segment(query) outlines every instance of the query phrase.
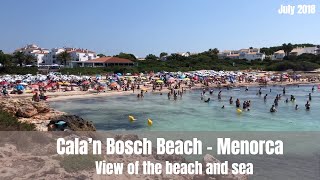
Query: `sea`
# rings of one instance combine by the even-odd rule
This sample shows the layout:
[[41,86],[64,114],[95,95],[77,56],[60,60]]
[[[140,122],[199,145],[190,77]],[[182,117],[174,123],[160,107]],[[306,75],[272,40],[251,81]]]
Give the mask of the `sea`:
[[[286,87],[286,92],[283,96],[283,86],[267,86],[261,87],[262,94],[258,96],[259,87],[251,87],[246,92],[244,87],[227,89],[225,88],[213,88],[213,95],[206,91],[204,99],[211,98],[209,103],[204,102],[201,98],[202,90],[189,90],[183,94],[182,99],[178,96],[177,100],[168,99],[167,93],[160,94],[159,92],[155,93],[150,92],[146,93],[143,99],[138,99],[135,94],[130,95],[112,96],[100,96],[84,99],[85,98],[50,102],[51,106],[55,109],[80,116],[93,122],[98,130],[113,130],[117,131],[130,130],[153,131],[316,131],[320,130],[320,94],[317,85],[312,93],[312,85],[292,85]],[[281,94],[281,98],[279,104],[275,113],[270,113],[270,109],[277,94]],[[250,111],[242,110],[242,103],[249,100],[251,101]],[[309,92],[312,97],[310,110],[305,110],[305,105],[308,99]],[[239,112],[235,106],[236,98],[240,99],[242,112]],[[222,98],[218,101],[217,93],[222,90]],[[133,122],[128,121],[128,116],[132,116],[137,120]],[[293,103],[290,100],[290,95],[294,95],[296,99]],[[231,106],[228,99],[232,96],[234,102]],[[147,122],[150,118],[154,124],[150,127]],[[296,103],[300,109],[295,110]],[[265,94],[268,94],[265,102],[264,100]],[[289,97],[289,103],[284,102]]]
[[[213,88],[213,95],[206,91],[204,99],[211,99],[209,103],[204,102],[201,98],[202,89],[189,90],[183,94],[182,98],[178,97],[177,100],[169,99],[166,94],[148,92],[143,99],[137,98],[135,94],[114,96],[100,96],[89,98],[61,100],[49,102],[54,109],[81,116],[85,119],[93,121],[98,131],[103,132],[130,133],[137,134],[141,137],[175,139],[184,140],[196,137],[202,140],[204,147],[212,146],[213,150],[209,150],[205,148],[202,156],[185,156],[190,161],[201,160],[204,154],[211,154],[222,162],[227,160],[231,163],[254,163],[254,174],[249,176],[249,179],[267,180],[272,179],[276,180],[291,179],[320,179],[320,110],[320,92],[315,85],[312,93],[312,85],[295,85],[285,86],[287,92],[283,94],[283,86],[277,85],[273,86],[251,87],[245,92],[245,87],[225,89]],[[284,155],[234,155],[224,156],[216,154],[216,140],[220,137],[229,138],[237,140],[283,140]],[[241,110],[243,101],[251,101],[250,111],[243,110],[240,113],[234,105],[237,98],[241,101]],[[271,114],[270,109],[277,94],[282,94],[276,112]],[[310,110],[306,110],[305,106],[310,92],[312,97]],[[132,116],[137,120],[133,122],[129,121],[128,116]],[[290,99],[291,94],[297,99],[292,103]],[[234,104],[229,104],[229,97],[233,97]],[[218,100],[218,92],[221,91],[222,99]],[[148,126],[148,119],[152,119],[152,126]],[[294,109],[297,103],[300,109]],[[258,94],[260,87],[263,94]],[[263,100],[267,93],[267,101]],[[289,97],[289,103],[284,102]]]

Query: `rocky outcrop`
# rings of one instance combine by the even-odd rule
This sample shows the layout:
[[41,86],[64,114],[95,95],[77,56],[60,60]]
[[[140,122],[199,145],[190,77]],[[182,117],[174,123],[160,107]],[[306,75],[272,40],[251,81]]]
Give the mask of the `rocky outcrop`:
[[19,99],[12,98],[8,99],[1,99],[0,102],[0,108],[5,111],[18,117],[25,118],[29,118],[41,113],[46,113],[50,112],[50,107],[44,102],[35,102],[28,99]]
[[96,131],[95,127],[92,122],[85,120],[78,116],[72,115],[67,115],[66,113],[58,111],[51,109],[49,105],[45,101],[37,102],[32,101],[28,99],[8,98],[0,99],[0,109],[11,114],[15,116],[22,122],[26,122],[30,123],[35,124],[38,131],[47,131],[47,126],[51,121],[62,120],[66,122],[69,128],[74,131]]
[[[248,176],[247,175],[243,175],[237,174],[238,175],[232,174],[230,168],[228,174],[224,175],[208,175],[205,173],[205,169],[202,175],[195,176],[194,179],[196,179],[200,180],[204,179],[208,180],[208,179],[225,180],[247,180],[248,178]],[[211,155],[210,154],[206,154],[203,158],[202,164],[203,162],[203,167],[206,167],[206,164],[209,163],[221,163],[220,161]]]
[[96,129],[92,122],[87,121],[80,117],[75,115],[63,115],[55,117],[54,118],[53,116],[52,121],[57,121],[62,120],[66,122],[69,129],[73,130],[74,131],[96,131]]

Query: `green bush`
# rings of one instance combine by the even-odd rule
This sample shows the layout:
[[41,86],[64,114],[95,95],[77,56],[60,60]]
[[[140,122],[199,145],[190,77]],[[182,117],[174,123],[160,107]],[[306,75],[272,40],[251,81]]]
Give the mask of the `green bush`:
[[10,66],[8,67],[0,67],[0,74],[17,74],[21,75],[28,74],[33,74],[33,75],[37,74],[38,70],[37,67],[24,67],[14,66]]
[[35,125],[33,124],[19,122],[17,118],[10,114],[4,111],[0,110],[0,131],[35,131]]

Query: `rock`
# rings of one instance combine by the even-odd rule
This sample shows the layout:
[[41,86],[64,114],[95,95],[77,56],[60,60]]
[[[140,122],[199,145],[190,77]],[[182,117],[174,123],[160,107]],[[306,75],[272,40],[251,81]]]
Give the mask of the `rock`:
[[193,180],[206,180],[209,179],[205,176],[207,175],[202,174],[200,175],[195,175],[193,176]]
[[216,175],[213,177],[217,180],[248,180],[248,175],[232,174],[231,170],[230,169],[227,175]]
[[120,140],[125,141],[130,140],[134,142],[134,141],[139,140],[139,139],[138,135],[131,134],[127,134],[121,135],[117,134],[119,135],[116,135],[114,139],[117,141]]
[[213,155],[207,154],[206,154],[203,158],[203,165],[206,165],[208,163],[222,163],[217,159],[212,156]]
[[217,159],[212,156],[213,155],[207,154],[203,157],[202,166],[204,171],[206,167],[207,162],[208,163],[222,163]]
[[57,121],[62,120],[66,122],[68,127],[73,131],[96,131],[96,129],[92,122],[87,121],[80,117],[75,115],[63,115],[61,116],[54,117],[53,116],[52,121]]
[[50,108],[49,107],[46,103],[40,102],[35,102],[32,104],[34,108],[36,108],[38,113],[46,113],[50,112]]
[[182,163],[186,162],[186,160],[183,156],[177,155],[170,155],[166,154],[162,155],[159,155],[155,153],[153,153],[153,157],[157,160],[162,161],[168,161],[172,163]]
[[16,116],[19,117],[28,118],[32,117],[37,114],[38,114],[37,109],[36,110],[33,106],[27,107],[23,107],[25,106],[18,108],[17,113],[16,111]]

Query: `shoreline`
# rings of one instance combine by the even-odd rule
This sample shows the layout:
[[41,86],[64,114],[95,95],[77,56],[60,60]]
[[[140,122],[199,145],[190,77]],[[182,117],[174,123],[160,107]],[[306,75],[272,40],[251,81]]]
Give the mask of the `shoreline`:
[[[113,96],[134,95],[135,95],[141,91],[137,90],[133,93],[131,90],[127,91],[112,91],[108,90],[108,91],[97,93],[98,92],[83,91],[53,92],[47,92],[46,94],[49,98],[48,97],[47,102],[61,101],[65,100],[74,99],[84,99]],[[224,84],[220,85],[214,84],[212,84],[208,86],[204,86],[203,84],[197,84],[190,89],[188,88],[190,87],[182,86],[188,90],[196,90],[206,88],[233,87],[231,88],[252,87],[275,86],[280,86],[303,85],[319,85],[320,83],[320,82],[314,82],[298,81],[294,81],[292,82],[277,82],[265,84],[256,83],[246,83]],[[30,94],[14,95],[10,95],[10,98],[18,99],[21,98],[23,99],[32,98],[33,93],[28,93]],[[148,92],[155,93],[166,93],[170,91],[169,89],[165,88],[159,92],[158,88],[156,91],[152,91],[152,87],[147,87],[145,88]]]

